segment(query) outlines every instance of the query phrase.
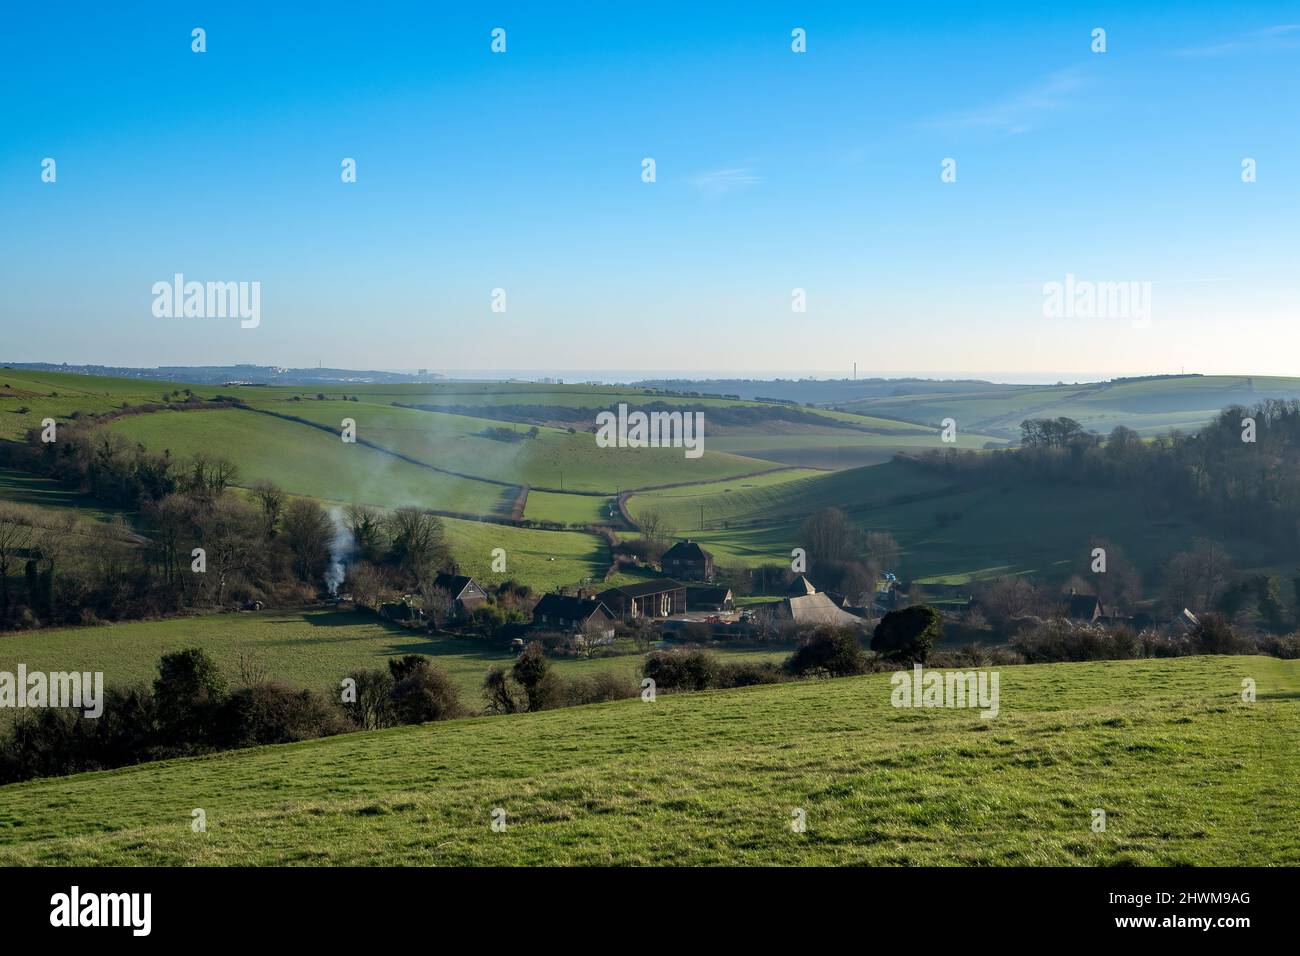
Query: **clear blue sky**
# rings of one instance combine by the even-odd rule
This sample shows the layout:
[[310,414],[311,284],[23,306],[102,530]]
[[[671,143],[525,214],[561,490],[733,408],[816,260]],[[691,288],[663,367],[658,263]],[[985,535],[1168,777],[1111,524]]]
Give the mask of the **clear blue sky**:
[[[1152,4],[846,4],[580,4],[559,15],[531,5],[312,3],[290,14],[280,4],[216,4],[72,4],[57,15],[34,5],[8,5],[0,35],[0,281],[0,359],[142,365],[235,363],[455,369],[826,370],[1111,373],[1197,371],[1300,373],[1300,5]],[[178,272],[197,280],[261,282],[261,326],[216,319],[155,319],[150,286]],[[1042,285],[1070,273],[1087,280],[1152,282],[1151,323],[1042,316]],[[341,158],[357,159],[358,183],[340,183]],[[791,288],[807,289],[808,313],[790,313]],[[507,29],[507,54],[490,53],[492,28]],[[807,29],[808,53],[790,52],[792,28]],[[489,311],[492,288],[507,289],[508,312]],[[958,160],[957,183],[939,182],[944,157]],[[190,30],[206,28],[208,52],[192,54]],[[1092,28],[1107,29],[1107,53],[1090,52]],[[41,183],[42,158],[57,159],[58,182]],[[1241,183],[1242,158],[1257,159],[1258,182]],[[658,182],[641,182],[641,159],[656,159]]]

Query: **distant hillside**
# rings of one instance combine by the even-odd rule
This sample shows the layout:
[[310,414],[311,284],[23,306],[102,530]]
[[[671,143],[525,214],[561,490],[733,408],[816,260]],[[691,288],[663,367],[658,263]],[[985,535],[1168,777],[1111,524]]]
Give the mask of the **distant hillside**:
[[1081,486],[1031,480],[965,480],[903,460],[884,464],[785,480],[784,472],[762,482],[750,480],[719,485],[700,485],[635,494],[627,503],[632,514],[655,508],[670,525],[698,540],[724,565],[789,564],[791,549],[799,545],[801,524],[817,509],[831,507],[844,511],[858,528],[891,533],[902,547],[899,574],[916,579],[958,582],[1014,573],[1067,577],[1097,537],[1117,542],[1148,580],[1154,580],[1169,559],[1202,535],[1221,541],[1242,568],[1288,568],[1289,553],[1250,534],[1225,535],[1209,525],[1199,513],[1122,486]]
[[865,399],[839,406],[845,410],[935,426],[945,418],[954,418],[959,429],[1018,439],[1020,423],[1027,418],[1070,417],[1089,428],[1104,433],[1121,424],[1148,436],[1174,429],[1195,430],[1213,419],[1224,408],[1235,404],[1250,405],[1269,398],[1286,399],[1300,398],[1300,378],[1286,377],[1189,375],[1118,379],[1107,382],[1070,385],[981,387],[964,392],[924,393]]
[[900,378],[830,379],[712,379],[700,380],[678,379],[654,379],[635,382],[634,386],[727,395],[756,401],[770,400],[800,404],[833,405],[847,403],[871,398],[921,394],[965,393],[986,388],[999,389],[1009,387],[978,379],[943,380],[906,377]]
[[235,382],[253,384],[288,385],[331,385],[424,383],[444,379],[442,375],[434,373],[413,374],[370,370],[363,371],[329,368],[293,368],[247,365],[213,366],[168,366],[153,368],[141,368],[43,363],[4,363],[3,368],[44,372],[55,372],[207,385],[218,385]]

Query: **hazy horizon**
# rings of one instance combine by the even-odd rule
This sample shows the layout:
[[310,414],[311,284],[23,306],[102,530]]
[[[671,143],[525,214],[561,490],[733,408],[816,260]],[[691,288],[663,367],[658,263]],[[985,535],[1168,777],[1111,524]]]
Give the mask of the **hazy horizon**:
[[[424,373],[461,381],[499,381],[513,379],[532,381],[544,378],[562,378],[568,385],[592,381],[613,384],[672,379],[692,382],[730,380],[771,381],[782,380],[851,381],[854,375],[838,370],[755,369],[717,369],[695,370],[674,369],[516,368],[469,368],[461,369],[426,367]],[[857,369],[856,380],[881,379],[976,380],[1009,385],[1048,385],[1060,382],[1068,384],[1104,381],[1115,378],[1180,375],[1268,376],[1264,373],[1247,370],[1204,372],[1198,369],[1115,373],[1096,371],[1089,372],[1035,371],[886,370]],[[142,371],[159,368],[190,368],[247,366],[287,368],[305,370],[322,367],[346,371],[419,375],[420,367],[400,367],[315,365],[291,362],[193,362],[156,365],[124,365],[100,361],[73,361],[42,359],[18,360],[4,355],[0,363],[119,367]]]

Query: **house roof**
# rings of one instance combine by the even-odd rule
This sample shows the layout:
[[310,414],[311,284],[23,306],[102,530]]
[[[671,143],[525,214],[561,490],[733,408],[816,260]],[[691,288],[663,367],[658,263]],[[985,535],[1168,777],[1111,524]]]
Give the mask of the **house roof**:
[[783,603],[793,621],[800,624],[827,624],[839,626],[863,626],[864,620],[841,609],[824,592],[786,598]]
[[687,600],[708,603],[724,603],[732,598],[732,590],[724,586],[687,586]]
[[545,595],[538,601],[533,610],[534,617],[544,615],[570,620],[585,620],[601,610],[608,616],[612,616],[602,602],[595,598],[581,598],[573,596],[550,593]]
[[661,579],[624,586],[611,587],[597,596],[603,601],[606,595],[630,598],[637,598],[669,591],[682,589],[686,586],[670,577]]
[[454,600],[460,598],[468,586],[474,583],[472,577],[467,575],[454,575],[440,572],[435,579],[434,586],[449,592]]
[[669,550],[664,553],[662,560],[689,561],[705,561],[713,557],[712,555],[691,539],[675,543]]
[[1069,618],[1076,619],[1090,620],[1102,613],[1101,603],[1098,597],[1094,595],[1071,594],[1069,598],[1067,611]]
[[787,596],[791,597],[812,595],[818,593],[817,589],[805,575],[801,575],[790,584],[787,590]]

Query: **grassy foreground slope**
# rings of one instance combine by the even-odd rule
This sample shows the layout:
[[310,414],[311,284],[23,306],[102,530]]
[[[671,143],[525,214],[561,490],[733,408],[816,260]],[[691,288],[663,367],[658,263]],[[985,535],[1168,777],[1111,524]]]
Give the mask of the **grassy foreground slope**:
[[[894,709],[888,675],[626,701],[536,714],[435,724],[0,787],[0,864],[846,864],[1251,865],[1300,863],[1294,808],[1300,803],[1300,664],[1250,656],[1012,667],[1001,670],[1001,715],[985,721],[972,711]],[[1241,680],[1257,680],[1258,701],[1241,703]],[[193,808],[206,810],[207,833],[190,832]],[[1106,832],[1091,832],[1092,809],[1106,809]],[[807,832],[791,832],[793,809],[806,812]],[[507,830],[492,832],[492,810],[507,812]]]

